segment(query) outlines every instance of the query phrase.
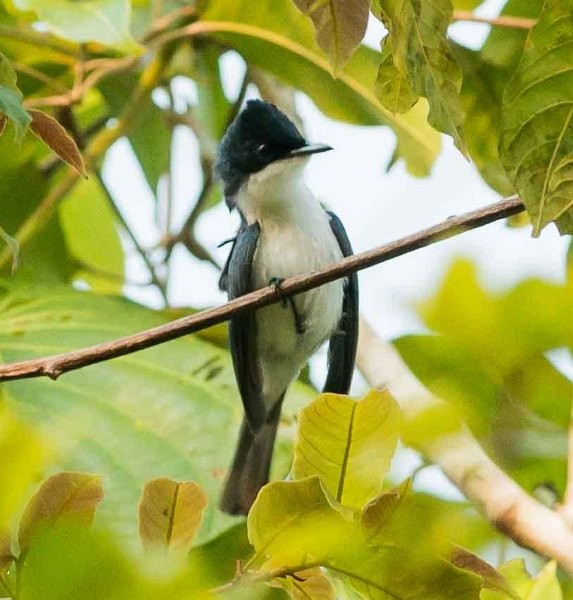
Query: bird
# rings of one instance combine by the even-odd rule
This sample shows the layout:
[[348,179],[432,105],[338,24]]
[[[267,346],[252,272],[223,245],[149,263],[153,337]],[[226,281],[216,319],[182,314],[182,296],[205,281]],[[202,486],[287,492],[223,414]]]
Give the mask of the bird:
[[263,308],[234,315],[229,322],[229,342],[235,375],[244,409],[244,416],[234,457],[221,498],[220,507],[224,512],[235,515],[247,515],[260,489],[268,482],[273,449],[285,392],[317,349],[329,339],[327,378],[323,391],[348,394],[353,375],[358,333],[358,283],[356,274],[291,297],[282,294],[279,288],[283,279],[315,270],[352,254],[352,248],[344,227],[337,216],[324,208],[306,185],[303,173],[311,155],[333,150],[329,145],[308,143],[291,120],[273,104],[260,100],[249,100],[230,125],[222,138],[214,168],[216,176],[221,182],[227,207],[240,213],[240,225],[220,277],[219,286],[233,299],[269,285],[276,287],[281,301]]

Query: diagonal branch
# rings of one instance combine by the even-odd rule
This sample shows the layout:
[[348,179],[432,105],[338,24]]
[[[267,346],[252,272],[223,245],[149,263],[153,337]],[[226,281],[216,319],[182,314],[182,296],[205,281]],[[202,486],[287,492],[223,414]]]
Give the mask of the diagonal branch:
[[[472,501],[495,527],[518,544],[557,561],[568,573],[573,574],[573,531],[570,527],[565,516],[544,506],[533,498],[491,460],[465,425],[461,423],[459,428],[445,435],[420,441],[417,448],[430,460],[441,467],[446,475],[468,499]],[[414,420],[422,413],[445,404],[421,384],[392,345],[381,341],[366,323],[361,322],[358,346],[357,366],[370,385],[377,388],[388,388],[400,406],[405,423]]]
[[432,227],[366,252],[348,257],[336,263],[307,275],[300,275],[283,280],[280,290],[272,286],[260,289],[215,308],[206,310],[139,333],[89,347],[57,355],[0,366],[0,381],[46,376],[55,379],[63,373],[128,354],[163,343],[226,321],[236,314],[249,310],[261,308],[281,300],[284,294],[295,295],[347,276],[352,273],[381,263],[467,231],[521,212],[525,209],[518,197],[512,197],[458,217],[452,217]]

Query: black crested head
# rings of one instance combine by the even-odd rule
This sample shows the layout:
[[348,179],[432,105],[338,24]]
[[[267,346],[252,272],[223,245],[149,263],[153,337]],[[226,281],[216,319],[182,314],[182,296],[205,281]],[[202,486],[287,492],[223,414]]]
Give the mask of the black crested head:
[[251,174],[259,171],[273,162],[287,157],[290,152],[306,145],[306,141],[289,118],[272,104],[257,100],[250,100],[229,127],[222,140],[215,168],[217,176],[222,180],[227,204],[232,205],[232,199],[245,179]]

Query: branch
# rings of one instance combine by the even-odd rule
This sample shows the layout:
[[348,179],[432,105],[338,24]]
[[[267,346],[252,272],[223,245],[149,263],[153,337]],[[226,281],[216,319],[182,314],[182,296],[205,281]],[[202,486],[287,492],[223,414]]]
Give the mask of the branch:
[[412,235],[357,255],[351,256],[308,275],[300,275],[285,279],[279,290],[271,286],[263,288],[231,301],[221,306],[203,311],[139,333],[89,347],[57,355],[0,366],[0,381],[45,376],[55,379],[63,373],[128,354],[166,342],[226,321],[234,315],[249,310],[257,309],[279,301],[284,294],[295,295],[335,280],[345,277],[354,272],[373,266],[463,232],[521,212],[525,209],[518,197],[512,197],[489,206],[457,217],[452,217],[441,223]]
[[[496,465],[486,454],[479,443],[463,423],[457,431],[434,439],[420,441],[418,449],[434,463],[439,465],[447,476],[469,500],[475,503],[493,525],[518,544],[557,561],[563,569],[573,575],[573,533],[565,518],[535,500]],[[394,347],[380,340],[365,322],[361,322],[358,346],[357,366],[371,386],[378,388],[388,388],[399,403],[406,422],[444,403],[425,388],[410,370]]]
[[487,24],[493,26],[509,28],[530,30],[536,23],[536,20],[530,18],[502,15],[491,18],[478,16],[470,11],[460,10],[455,10],[453,14],[453,20],[458,21],[467,21]]

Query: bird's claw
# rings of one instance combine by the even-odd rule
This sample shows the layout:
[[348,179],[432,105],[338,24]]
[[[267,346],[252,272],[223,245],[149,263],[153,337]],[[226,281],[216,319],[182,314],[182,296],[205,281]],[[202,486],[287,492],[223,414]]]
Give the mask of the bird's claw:
[[286,308],[290,304],[292,310],[295,323],[295,329],[298,334],[302,334],[306,332],[306,327],[299,315],[296,305],[293,298],[287,295],[282,291],[281,286],[285,278],[274,277],[269,280],[269,285],[273,287],[279,296],[281,303],[281,307]]

